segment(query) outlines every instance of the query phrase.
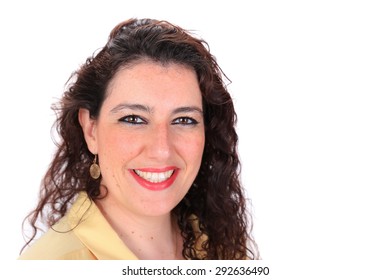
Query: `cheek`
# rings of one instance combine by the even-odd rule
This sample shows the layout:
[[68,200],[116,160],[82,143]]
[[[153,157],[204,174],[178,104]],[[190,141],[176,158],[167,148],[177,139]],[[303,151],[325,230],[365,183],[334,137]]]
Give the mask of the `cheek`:
[[140,141],[133,135],[129,135],[120,131],[112,131],[112,130],[108,132],[102,131],[99,140],[98,147],[99,151],[99,155],[103,164],[104,159],[104,165],[107,165],[107,169],[109,169],[109,166],[118,165],[122,165],[126,163],[130,158],[136,157],[141,149],[139,145]]
[[203,153],[205,143],[204,134],[200,134],[195,136],[189,137],[178,142],[179,143],[180,143],[178,148],[180,152],[187,162],[188,165],[194,165],[195,168],[199,168],[201,161]]

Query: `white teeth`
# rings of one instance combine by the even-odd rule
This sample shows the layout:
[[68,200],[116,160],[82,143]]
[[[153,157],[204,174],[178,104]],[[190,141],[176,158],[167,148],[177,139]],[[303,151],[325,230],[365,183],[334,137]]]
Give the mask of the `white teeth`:
[[174,171],[175,170],[171,170],[164,172],[146,172],[138,170],[135,169],[134,171],[137,175],[146,180],[153,183],[159,183],[164,181],[170,178],[172,175]]

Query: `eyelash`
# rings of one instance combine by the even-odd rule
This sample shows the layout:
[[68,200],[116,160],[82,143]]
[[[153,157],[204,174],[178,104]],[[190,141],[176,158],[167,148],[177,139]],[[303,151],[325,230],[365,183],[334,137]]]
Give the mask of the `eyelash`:
[[199,122],[196,120],[190,117],[179,117],[175,119],[174,119],[172,123],[174,125],[178,125],[193,126],[197,125]]
[[[147,124],[147,121],[146,121],[142,118],[140,116],[134,115],[129,115],[124,117],[123,117],[119,119],[120,122],[124,122],[133,125],[138,125]],[[133,120],[130,120],[131,119]]]
[[[119,122],[122,122],[127,123],[131,125],[144,125],[149,123],[144,119],[141,117],[137,115],[129,115],[119,119]],[[173,120],[171,124],[174,125],[193,126],[194,126],[200,123],[199,122],[193,118],[189,117],[178,117]]]

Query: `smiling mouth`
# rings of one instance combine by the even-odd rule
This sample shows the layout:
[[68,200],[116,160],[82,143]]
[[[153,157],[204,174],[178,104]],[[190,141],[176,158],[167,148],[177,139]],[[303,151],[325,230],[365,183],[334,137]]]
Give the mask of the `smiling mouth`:
[[174,170],[170,170],[163,172],[148,172],[134,169],[133,172],[143,179],[151,183],[160,183],[165,181],[171,178],[174,172]]

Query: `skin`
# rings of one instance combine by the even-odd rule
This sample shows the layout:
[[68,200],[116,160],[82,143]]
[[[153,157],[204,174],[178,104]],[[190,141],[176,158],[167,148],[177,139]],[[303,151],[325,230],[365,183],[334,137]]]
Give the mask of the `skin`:
[[[98,119],[90,118],[88,109],[80,109],[79,118],[89,150],[94,154],[98,154],[102,177],[102,185],[108,189],[107,197],[95,202],[114,229],[131,250],[142,259],[171,259],[180,258],[180,254],[182,241],[175,221],[170,212],[182,199],[188,191],[200,168],[205,141],[202,107],[202,98],[195,72],[187,67],[177,64],[162,65],[152,61],[142,61],[134,65],[119,70],[110,83],[107,92],[107,97],[103,103]],[[133,170],[154,171],[174,171],[173,179],[168,183],[152,184],[139,179]],[[150,185],[156,189],[144,187]]]

